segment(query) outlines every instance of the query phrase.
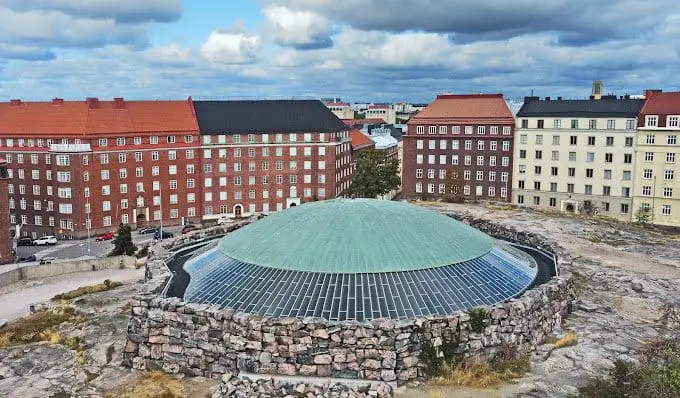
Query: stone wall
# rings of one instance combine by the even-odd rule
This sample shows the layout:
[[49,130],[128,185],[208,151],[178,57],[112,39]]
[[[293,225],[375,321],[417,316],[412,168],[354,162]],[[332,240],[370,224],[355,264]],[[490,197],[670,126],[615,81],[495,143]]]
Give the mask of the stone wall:
[[169,276],[163,265],[153,261],[149,265],[149,289],[132,302],[132,318],[128,327],[128,340],[125,349],[124,364],[138,369],[155,370],[196,376],[219,377],[225,373],[241,371],[253,373],[350,378],[389,381],[405,381],[424,376],[420,356],[424,341],[435,347],[453,339],[458,341],[457,352],[465,355],[492,356],[503,343],[515,345],[524,351],[535,349],[554,328],[558,327],[566,314],[570,297],[570,256],[558,245],[535,234],[520,231],[488,221],[472,219],[463,215],[451,215],[491,235],[547,250],[557,255],[562,273],[548,282],[524,293],[521,297],[487,308],[483,329],[478,332],[473,331],[470,314],[464,312],[444,318],[420,318],[400,321],[378,320],[367,322],[331,322],[319,319],[272,318],[220,309],[206,305],[188,304],[176,298],[162,298],[154,294]]

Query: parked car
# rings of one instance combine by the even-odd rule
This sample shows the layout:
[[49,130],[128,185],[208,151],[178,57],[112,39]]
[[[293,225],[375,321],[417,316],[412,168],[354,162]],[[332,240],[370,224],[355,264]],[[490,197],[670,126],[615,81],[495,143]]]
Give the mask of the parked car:
[[15,261],[19,263],[28,262],[32,262],[37,261],[37,259],[35,255],[31,255],[29,256],[24,257],[20,257]]
[[231,223],[232,221],[228,216],[224,215],[222,215],[218,220],[218,225],[226,225]]
[[184,226],[181,231],[182,234],[185,234],[199,229],[200,228],[195,225],[191,224]]
[[113,232],[108,232],[101,235],[96,238],[96,241],[100,241],[111,240],[115,237],[115,233]]
[[33,245],[41,246],[46,245],[56,245],[58,242],[56,237],[54,236],[44,236],[42,237],[37,239],[33,241]]
[[17,244],[19,246],[29,246],[33,245],[33,239],[29,237],[23,237],[18,239]]
[[[171,232],[163,231],[162,234],[162,239],[166,239],[174,237],[174,236]],[[161,239],[160,230],[159,230],[154,233],[154,239],[157,240]]]
[[154,234],[158,231],[158,227],[154,226],[147,226],[138,230],[138,234],[149,234],[154,233]]

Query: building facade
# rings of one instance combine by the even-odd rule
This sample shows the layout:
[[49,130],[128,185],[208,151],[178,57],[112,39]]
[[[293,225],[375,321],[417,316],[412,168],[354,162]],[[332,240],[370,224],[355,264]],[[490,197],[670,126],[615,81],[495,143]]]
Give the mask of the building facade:
[[194,101],[194,107],[201,135],[201,167],[204,179],[201,185],[204,219],[214,219],[223,214],[236,217],[278,211],[307,202],[342,197],[348,192],[353,172],[352,161],[352,148],[349,128],[319,101],[295,100],[279,101]]
[[354,119],[354,111],[349,103],[345,102],[335,101],[326,101],[325,104],[339,119]]
[[636,215],[640,209],[648,213],[649,222],[660,225],[680,227],[680,154],[680,92],[668,92],[648,91],[646,95],[647,99],[640,113],[638,120],[635,181],[633,200],[633,220],[637,222]]
[[365,112],[365,119],[380,119],[384,120],[388,124],[396,124],[396,110],[390,105],[372,104],[374,105],[369,105]]
[[8,198],[11,224],[22,224],[21,233],[26,236],[54,235],[63,238],[81,237],[113,230],[121,223],[138,227],[150,223],[178,224],[185,220],[200,219],[201,202],[199,182],[201,178],[198,154],[200,143],[198,131],[190,101],[129,101],[119,98],[109,101],[90,98],[84,101],[21,102],[16,100],[0,104],[0,155],[6,159],[9,173]]
[[407,134],[403,136],[403,152],[402,191],[405,197],[415,199],[443,197],[446,193],[447,173],[458,173],[461,187],[452,188],[466,197],[487,200],[509,200],[511,187],[514,120],[501,94],[476,94],[472,95],[439,95],[436,100],[408,121]]
[[631,220],[635,166],[636,121],[644,100],[602,95],[601,99],[573,100],[527,97],[517,116],[517,128],[515,136],[513,182],[513,204],[572,213],[596,213],[624,221]]
[[9,178],[7,170],[7,165],[5,159],[0,159],[0,198],[5,198],[5,200],[0,200],[0,264],[11,263],[14,259],[14,249],[11,232],[12,226],[10,222],[8,203],[8,192]]

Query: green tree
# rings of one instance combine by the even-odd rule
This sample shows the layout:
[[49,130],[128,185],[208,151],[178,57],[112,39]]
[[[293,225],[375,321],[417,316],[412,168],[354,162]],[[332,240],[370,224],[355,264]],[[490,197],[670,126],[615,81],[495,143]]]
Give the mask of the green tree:
[[651,213],[649,208],[644,207],[640,207],[636,213],[635,214],[635,218],[637,223],[644,224],[646,224],[650,222],[651,217]]
[[130,225],[125,225],[121,223],[118,228],[117,235],[113,243],[115,245],[113,250],[110,254],[110,256],[124,255],[133,256],[137,249],[132,240],[132,234]]
[[399,169],[398,159],[393,158],[387,158],[384,151],[372,149],[361,150],[357,158],[356,169],[352,181],[351,191],[354,197],[371,198],[386,194],[400,186],[401,182],[398,169]]
[[458,168],[450,168],[447,172],[445,182],[445,195],[443,199],[445,202],[454,203],[465,203],[465,198],[462,193],[463,191],[463,182],[462,177]]

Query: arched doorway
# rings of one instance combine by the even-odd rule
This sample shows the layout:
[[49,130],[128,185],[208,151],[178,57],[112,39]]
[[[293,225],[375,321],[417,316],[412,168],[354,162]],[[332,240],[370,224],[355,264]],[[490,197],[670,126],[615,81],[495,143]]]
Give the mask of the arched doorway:
[[573,213],[575,212],[575,208],[574,204],[570,203],[568,203],[567,205],[566,203],[565,210],[566,212]]
[[141,213],[136,216],[136,224],[137,228],[140,228],[145,226],[146,218],[144,213]]
[[298,205],[295,203],[293,203],[289,206],[291,207],[295,207]]
[[234,217],[237,218],[241,218],[243,213],[243,206],[239,204],[238,204],[234,206]]

